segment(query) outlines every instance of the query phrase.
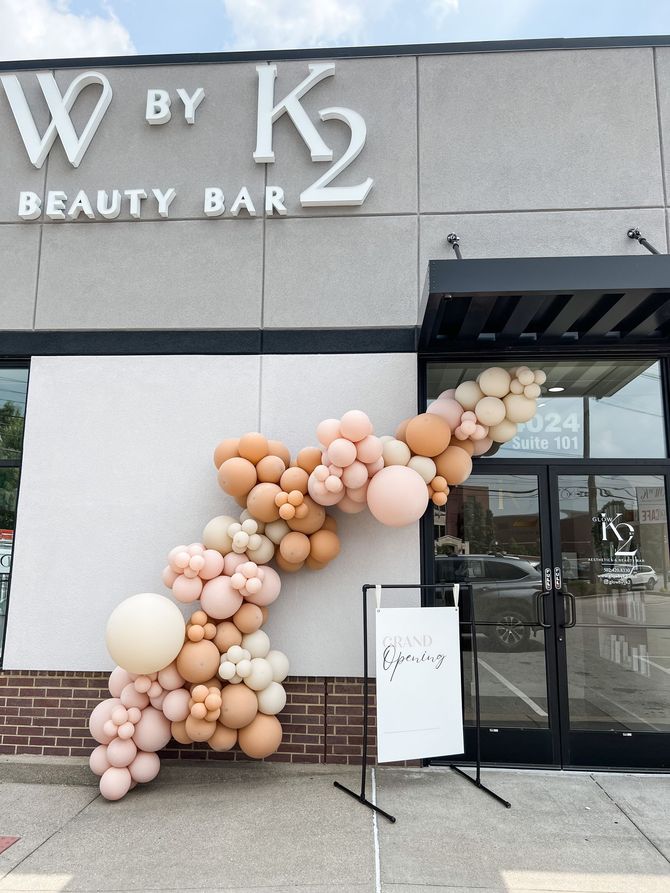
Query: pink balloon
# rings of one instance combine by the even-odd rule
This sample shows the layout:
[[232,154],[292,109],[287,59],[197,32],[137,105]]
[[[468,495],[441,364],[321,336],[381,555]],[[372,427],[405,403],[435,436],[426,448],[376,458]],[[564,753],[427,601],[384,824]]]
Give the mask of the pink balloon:
[[455,399],[444,399],[440,398],[431,404],[427,410],[428,413],[435,414],[447,421],[452,432],[459,426],[463,412],[463,408]]
[[233,552],[229,552],[224,559],[224,574],[230,576],[236,571],[239,565],[248,561],[248,557],[244,554],[240,554]]
[[204,580],[212,579],[223,572],[224,564],[224,557],[218,552],[211,549],[206,549],[202,556],[204,564],[199,572],[199,576]]
[[381,457],[383,450],[383,445],[380,439],[373,435],[369,435],[357,443],[357,455],[358,459],[367,465],[375,462]]
[[429,498],[426,484],[422,477],[413,469],[406,466],[387,466],[372,478],[368,487],[367,502],[372,513],[376,519],[387,526],[398,527],[408,525],[418,520],[424,513],[428,505]]
[[261,607],[266,606],[274,602],[279,595],[281,588],[281,580],[278,573],[272,568],[268,566],[264,566],[264,575],[261,588],[259,592],[247,596],[246,601]]
[[320,505],[325,506],[331,506],[337,504],[344,495],[344,489],[340,489],[339,492],[332,492],[326,488],[325,484],[316,476],[314,471],[310,476],[308,482],[308,490],[309,494],[314,501]]
[[181,676],[177,670],[175,662],[173,662],[158,672],[157,679],[162,688],[167,691],[177,689],[184,685],[185,680]]
[[125,768],[109,767],[100,779],[100,791],[103,797],[111,801],[115,801],[120,799],[127,793],[130,788],[132,780],[129,770]]
[[490,449],[493,443],[492,439],[487,436],[482,439],[473,442],[474,444],[474,448],[473,455],[478,456],[482,455]]
[[367,490],[370,482],[366,480],[365,484],[358,488],[348,488],[346,492],[346,497],[355,502],[359,502],[365,504],[367,500]]
[[103,726],[103,734],[109,738],[110,740],[116,738],[118,730],[118,726],[110,719],[105,722]]
[[172,722],[177,722],[184,721],[188,716],[190,711],[189,707],[190,693],[188,690],[181,688],[168,692],[163,702],[162,710],[165,716]]
[[168,565],[164,569],[162,572],[162,580],[165,586],[171,589],[176,579],[178,578],[179,574],[176,572]]
[[136,724],[139,720],[141,716],[141,710],[136,707],[132,707],[128,709],[128,720],[132,725]]
[[372,424],[368,416],[363,412],[359,410],[350,410],[343,415],[340,421],[340,430],[343,437],[351,441],[356,442],[360,441],[372,434],[373,430]]
[[372,463],[366,465],[368,472],[369,477],[373,476],[381,470],[384,466],[384,461],[381,456],[379,459]]
[[357,460],[343,470],[342,479],[345,487],[355,489],[361,487],[368,481],[368,471],[366,465]]
[[107,758],[107,746],[100,744],[91,753],[89,759],[89,765],[93,773],[99,776],[102,776],[106,770],[111,766]]
[[140,720],[135,727],[135,734],[133,740],[138,749],[145,751],[157,751],[164,747],[169,741],[171,737],[171,723],[161,711],[149,706],[143,712]]
[[115,735],[109,734],[104,731],[104,727],[107,722],[111,722],[111,717],[114,710],[121,706],[121,701],[117,698],[109,698],[96,705],[89,719],[89,729],[93,738],[100,743],[108,745]]
[[124,687],[120,697],[121,702],[126,708],[135,707],[142,709],[146,707],[149,703],[149,698],[147,694],[142,692],[138,692],[132,683]]
[[119,768],[127,767],[135,757],[137,752],[137,747],[132,739],[123,739],[119,737],[113,740],[107,747],[107,759],[111,766]]
[[345,512],[345,513],[354,514],[364,511],[367,506],[365,502],[358,502],[345,495],[342,500],[338,504],[338,508]]
[[242,595],[232,587],[230,576],[219,576],[205,583],[201,597],[201,607],[210,617],[221,620],[231,617],[241,606],[243,599]]
[[167,693],[161,690],[161,693],[155,697],[150,698],[150,702],[152,706],[158,709],[162,709],[162,706]]
[[128,769],[134,782],[141,783],[146,783],[152,781],[157,775],[160,769],[160,759],[155,752],[149,752],[139,751],[133,762],[129,765]]
[[117,665],[110,675],[108,685],[110,693],[112,697],[119,698],[124,687],[133,681],[134,677],[124,669],[118,666]]
[[326,419],[319,423],[316,430],[317,437],[320,443],[324,448],[328,448],[332,441],[341,436],[339,419]]
[[455,399],[456,388],[451,388],[444,391],[438,395],[438,400],[445,399]]
[[354,443],[344,438],[338,438],[331,443],[328,448],[328,455],[330,462],[343,468],[349,466],[356,458],[356,447]]
[[172,591],[175,598],[182,603],[191,603],[195,601],[200,597],[203,587],[202,580],[198,577],[190,578],[185,575],[181,575],[176,578],[172,587]]
[[139,675],[134,681],[134,686],[137,692],[144,693],[148,693],[150,688],[152,684],[152,680],[146,675]]

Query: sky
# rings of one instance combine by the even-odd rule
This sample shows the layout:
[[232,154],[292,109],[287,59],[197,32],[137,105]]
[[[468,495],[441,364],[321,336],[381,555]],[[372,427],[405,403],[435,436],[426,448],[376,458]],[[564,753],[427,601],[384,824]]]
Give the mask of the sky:
[[590,36],[655,35],[670,33],[670,0],[469,0],[0,0],[0,60],[11,60],[114,55],[212,52],[262,49],[328,47]]

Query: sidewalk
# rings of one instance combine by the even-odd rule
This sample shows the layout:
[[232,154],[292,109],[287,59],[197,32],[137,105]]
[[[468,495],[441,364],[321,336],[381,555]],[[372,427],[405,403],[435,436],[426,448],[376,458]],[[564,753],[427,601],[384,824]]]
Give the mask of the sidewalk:
[[[161,780],[138,788],[117,804],[106,803],[91,784],[31,784],[3,779],[20,777],[16,767],[0,764],[0,835],[20,836],[20,840],[0,855],[0,891],[211,891],[267,893],[516,893],[668,893],[670,889],[670,777],[572,773],[485,771],[486,782],[513,803],[509,811],[447,769],[377,769],[374,773],[378,803],[397,816],[397,824],[374,820],[371,812],[333,787],[333,779],[355,786],[359,775],[349,768],[250,763],[163,768]],[[78,782],[87,779],[84,769],[65,771]]]

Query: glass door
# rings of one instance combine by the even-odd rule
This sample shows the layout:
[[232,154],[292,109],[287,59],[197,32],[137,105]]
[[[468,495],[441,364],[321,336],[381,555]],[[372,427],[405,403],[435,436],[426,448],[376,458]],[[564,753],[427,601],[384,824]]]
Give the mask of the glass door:
[[639,768],[669,768],[670,762],[670,560],[667,519],[667,478],[664,468],[647,464],[629,468],[552,468],[551,487],[554,566],[560,596],[556,599],[558,678],[562,733],[562,761],[564,766]]

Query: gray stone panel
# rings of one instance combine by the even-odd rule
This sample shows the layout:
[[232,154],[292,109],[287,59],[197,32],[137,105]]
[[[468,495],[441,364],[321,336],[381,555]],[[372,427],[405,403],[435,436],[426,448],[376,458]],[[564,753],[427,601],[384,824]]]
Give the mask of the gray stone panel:
[[[350,130],[345,124],[337,121],[320,122],[318,110],[332,106],[344,106],[362,114],[367,126],[367,140],[362,152],[345,171],[332,182],[332,186],[357,185],[372,176],[375,184],[361,207],[301,208],[299,194],[332,166],[332,162],[312,162],[308,148],[286,113],[275,123],[273,138],[276,161],[267,165],[267,182],[285,188],[288,213],[306,216],[367,213],[397,214],[417,211],[417,183],[416,58],[405,58],[365,60],[336,60],[335,74],[316,85],[301,100],[327,145],[333,150],[334,162],[341,157],[349,144]],[[275,84],[275,101],[280,100],[308,75],[308,62],[278,62],[278,75]]]
[[662,142],[663,166],[666,190],[666,205],[668,201],[667,189],[670,182],[670,47],[659,47],[655,49],[657,89]]
[[417,300],[417,218],[413,216],[395,217],[323,218],[314,219],[267,220],[266,227],[264,326],[268,328],[403,326],[415,324]]
[[479,54],[420,58],[419,67],[420,208],[425,212],[643,206],[663,204],[652,49],[631,49]]
[[111,222],[44,226],[37,308],[36,327],[40,329],[255,328],[260,326],[262,250],[262,221],[206,220],[187,222]]
[[[0,157],[3,161],[0,165],[0,222],[15,222],[19,219],[17,215],[19,192],[28,190],[40,193],[44,188],[46,172],[46,164],[40,169],[35,168],[30,160],[17,126],[3,87],[0,84]],[[49,121],[49,113],[34,73],[27,72],[21,74],[19,78],[39,132],[43,133]]]
[[0,329],[31,329],[33,324],[37,270],[38,266],[40,226],[16,225],[0,225],[0,258],[2,258],[2,285],[0,289]]

